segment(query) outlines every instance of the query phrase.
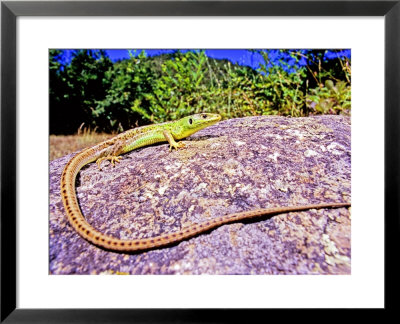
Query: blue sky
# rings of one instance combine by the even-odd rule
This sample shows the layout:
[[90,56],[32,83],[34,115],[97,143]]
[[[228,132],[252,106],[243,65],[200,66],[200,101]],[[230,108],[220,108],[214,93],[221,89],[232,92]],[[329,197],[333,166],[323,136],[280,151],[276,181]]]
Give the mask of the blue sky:
[[[249,61],[250,54],[247,50],[215,49],[209,49],[205,51],[207,56],[218,59],[228,59],[234,62]],[[119,50],[105,50],[109,56],[111,60],[115,61],[121,59],[129,58],[128,50],[123,49]],[[170,53],[174,51],[170,49],[146,49],[145,52],[150,56],[154,56],[159,55],[165,53]],[[183,53],[188,50],[182,50]],[[136,50],[139,52],[141,50]]]
[[[251,66],[252,60],[252,56],[249,51],[245,50],[238,50],[224,49],[222,50],[218,49],[212,50],[205,50],[208,57],[219,59],[227,59],[233,62],[249,63],[245,65]],[[125,49],[109,49],[105,50],[110,58],[114,62],[123,59],[129,58],[129,50]],[[145,49],[146,54],[149,56],[154,56],[175,51],[175,49]],[[64,55],[64,61],[69,62],[71,58],[71,54],[72,50],[65,50]],[[139,53],[142,50],[140,49],[135,50]],[[182,50],[183,53],[188,50]]]
[[[233,63],[237,63],[240,65],[244,65],[249,66],[255,69],[259,68],[259,64],[264,62],[264,61],[260,54],[254,53],[244,49],[208,49],[204,51],[208,57],[218,59],[227,59]],[[105,50],[110,58],[114,62],[123,59],[129,58],[129,50],[125,49],[109,49]],[[278,50],[270,50],[269,57],[272,61],[278,61],[281,57],[292,66],[295,61],[287,55],[285,58]],[[339,52],[336,50],[329,50],[325,56],[328,59],[333,59],[337,57],[337,55],[342,56],[351,57],[351,50],[340,50]],[[174,49],[145,49],[146,54],[150,56],[154,56],[175,51]],[[67,63],[70,61],[72,50],[64,50],[63,62]],[[299,65],[302,66],[306,64],[305,58],[300,60]],[[142,49],[137,49],[138,54]],[[182,50],[183,53],[188,50]]]

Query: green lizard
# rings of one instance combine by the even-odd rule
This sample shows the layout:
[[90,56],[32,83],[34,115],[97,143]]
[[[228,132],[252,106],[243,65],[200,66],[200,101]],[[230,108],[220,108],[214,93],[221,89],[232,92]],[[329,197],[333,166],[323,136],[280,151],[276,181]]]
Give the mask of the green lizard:
[[122,133],[117,136],[82,151],[73,157],[66,165],[61,177],[61,195],[68,219],[73,228],[84,238],[95,245],[111,250],[122,251],[131,251],[142,250],[162,246],[185,239],[220,225],[243,219],[264,215],[321,208],[349,207],[350,203],[331,203],[259,209],[222,216],[218,218],[184,228],[179,231],[151,238],[131,240],[122,240],[99,232],[88,223],[80,210],[75,191],[75,183],[76,177],[82,167],[95,161],[101,170],[101,163],[105,160],[109,160],[113,165],[121,160],[121,155],[137,148],[160,142],[168,141],[170,145],[170,150],[184,147],[184,143],[176,141],[187,137],[198,131],[216,123],[221,119],[221,115],[215,114],[202,113],[182,118],[180,120],[135,128]]

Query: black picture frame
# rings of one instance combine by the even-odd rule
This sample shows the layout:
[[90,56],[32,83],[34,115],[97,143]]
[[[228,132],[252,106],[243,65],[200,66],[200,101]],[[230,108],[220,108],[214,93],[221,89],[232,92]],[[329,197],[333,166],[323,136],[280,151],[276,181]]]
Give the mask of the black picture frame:
[[384,173],[385,189],[384,217],[385,225],[385,309],[396,309],[396,302],[393,296],[398,286],[399,281],[394,260],[398,258],[398,244],[395,239],[399,237],[399,206],[399,179],[400,146],[399,142],[400,116],[400,0],[389,1],[200,1],[74,1],[70,2],[58,1],[1,1],[1,242],[1,322],[10,323],[93,323],[162,322],[166,323],[235,322],[240,321],[240,315],[251,313],[252,318],[263,318],[262,310],[242,310],[216,309],[212,311],[180,309],[16,309],[16,238],[16,189],[16,132],[17,128],[16,121],[16,19],[20,16],[383,16],[385,20],[385,135],[384,153],[385,167]]

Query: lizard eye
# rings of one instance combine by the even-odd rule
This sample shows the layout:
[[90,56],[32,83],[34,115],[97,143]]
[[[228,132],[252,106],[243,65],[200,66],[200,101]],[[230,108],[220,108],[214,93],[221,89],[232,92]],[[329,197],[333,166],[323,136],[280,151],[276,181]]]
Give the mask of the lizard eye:
[[207,115],[206,116],[205,114],[201,116],[205,119],[207,118]]
[[192,124],[193,122],[192,118],[189,119],[189,124]]

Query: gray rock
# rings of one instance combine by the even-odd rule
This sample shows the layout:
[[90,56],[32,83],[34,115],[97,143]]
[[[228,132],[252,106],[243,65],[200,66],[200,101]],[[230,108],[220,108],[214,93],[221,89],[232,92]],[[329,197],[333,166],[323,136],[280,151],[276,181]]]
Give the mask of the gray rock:
[[[272,117],[262,116],[227,120],[205,129],[185,140],[186,147],[169,153],[168,143],[139,149],[124,155],[122,161],[114,167],[105,162],[101,172],[94,163],[83,168],[78,176],[77,194],[82,211],[89,223],[104,233],[124,239],[143,238],[175,231],[186,226],[231,213],[269,207],[329,202],[351,202],[351,184],[350,117],[328,115],[303,118]],[[87,242],[77,234],[67,221],[59,190],[61,171],[73,154],[50,162],[50,274],[351,274],[350,208],[326,209],[287,213],[224,225],[208,232],[167,247],[129,254],[106,251]]]

